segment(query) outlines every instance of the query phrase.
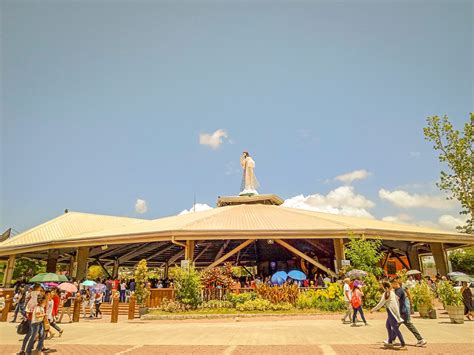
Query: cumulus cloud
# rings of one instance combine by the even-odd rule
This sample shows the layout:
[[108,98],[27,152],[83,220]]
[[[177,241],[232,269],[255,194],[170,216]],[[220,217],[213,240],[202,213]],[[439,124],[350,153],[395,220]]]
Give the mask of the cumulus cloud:
[[440,216],[438,220],[438,225],[439,223],[440,227],[448,230],[456,230],[456,227],[464,225],[467,221],[467,217],[463,216],[458,216],[446,215],[447,214]]
[[391,191],[384,189],[380,189],[378,194],[381,199],[386,200],[396,206],[404,208],[411,208],[420,207],[436,209],[450,209],[456,205],[456,202],[452,200],[448,200],[443,196],[434,196],[418,194],[411,194],[403,190],[399,190]]
[[374,218],[367,209],[374,207],[376,205],[364,196],[359,194],[356,194],[352,186],[341,186],[331,191],[326,195],[315,194],[306,196],[302,195],[299,195],[286,200],[285,201],[282,206],[286,207],[303,209],[321,212],[337,214],[349,216]]
[[135,205],[135,211],[140,214],[146,213],[148,210],[147,203],[145,200],[141,199],[137,199]]
[[335,180],[337,180],[343,183],[347,184],[351,184],[353,181],[358,180],[366,179],[370,174],[367,170],[363,169],[359,170],[357,170],[344,174],[335,177]]
[[199,139],[199,143],[202,145],[208,146],[215,150],[219,148],[220,146],[224,141],[223,139],[224,139],[228,138],[228,134],[226,130],[222,129],[219,129],[212,133],[201,133]]
[[387,216],[382,218],[383,221],[395,223],[403,223],[401,224],[407,223],[413,220],[413,218],[407,214],[402,213],[395,216]]
[[189,210],[187,209],[186,209],[179,213],[179,215],[182,215],[190,213],[204,211],[212,209],[212,207],[206,204],[196,203],[196,204],[192,206]]

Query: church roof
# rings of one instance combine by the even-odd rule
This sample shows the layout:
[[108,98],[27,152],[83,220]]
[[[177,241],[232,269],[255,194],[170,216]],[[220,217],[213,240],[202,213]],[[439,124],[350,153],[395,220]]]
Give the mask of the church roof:
[[151,220],[145,220],[70,212],[14,237],[0,244],[0,255],[5,255],[46,249],[113,244],[140,243],[144,242],[195,239],[193,240],[234,239],[291,239],[306,238],[310,239],[333,238],[345,238],[351,233],[372,238],[426,242],[437,242],[467,244],[474,244],[474,236],[470,235],[405,224],[399,224],[372,219],[343,216],[271,205],[253,204],[243,204],[217,208],[205,211]]

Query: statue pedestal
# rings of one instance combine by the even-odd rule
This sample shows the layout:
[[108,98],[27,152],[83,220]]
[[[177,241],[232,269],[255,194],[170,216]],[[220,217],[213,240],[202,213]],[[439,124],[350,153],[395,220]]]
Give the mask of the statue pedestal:
[[278,205],[277,206],[281,205],[284,201],[278,196],[274,194],[266,194],[262,195],[251,195],[229,196],[218,196],[217,207],[221,207],[235,205],[250,204]]

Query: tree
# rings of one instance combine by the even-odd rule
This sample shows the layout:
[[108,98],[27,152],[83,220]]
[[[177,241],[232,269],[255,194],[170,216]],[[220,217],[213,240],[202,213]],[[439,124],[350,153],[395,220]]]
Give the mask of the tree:
[[458,250],[454,251],[449,255],[449,259],[452,265],[453,271],[458,271],[463,272],[467,274],[474,274],[474,247],[470,247],[463,250]]
[[202,287],[200,274],[192,267],[190,267],[185,269],[179,268],[176,273],[174,280],[174,284],[176,292],[176,299],[181,303],[190,308],[195,309],[202,302],[201,295],[201,289]]
[[142,259],[138,264],[134,274],[136,286],[135,287],[135,295],[137,299],[138,304],[145,304],[148,299],[150,292],[147,285],[148,281],[148,269],[146,260]]
[[474,183],[473,179],[474,173],[473,136],[474,114],[470,112],[470,122],[465,123],[463,134],[454,129],[447,116],[441,118],[437,116],[427,117],[428,126],[424,128],[425,139],[434,143],[433,148],[439,152],[439,161],[448,165],[447,171],[441,171],[440,176],[440,182],[436,185],[441,189],[449,194],[448,199],[457,199],[461,204],[462,208],[461,215],[467,215],[468,219],[465,225],[456,227],[460,230],[466,233],[473,233],[474,201]]
[[367,240],[363,235],[360,239],[353,236],[349,236],[349,242],[346,246],[345,251],[346,257],[351,261],[351,265],[356,269],[358,269],[378,275],[382,274],[382,269],[377,265],[381,259],[383,254],[380,250],[382,244],[381,240]]
[[88,272],[87,278],[91,280],[96,280],[96,279],[104,277],[104,273],[105,274],[101,266],[97,265],[93,265],[89,267]]
[[46,272],[46,263],[42,261],[29,259],[25,258],[20,258],[15,261],[15,265],[13,273],[13,279],[17,280],[22,277],[24,277],[28,279],[39,273]]

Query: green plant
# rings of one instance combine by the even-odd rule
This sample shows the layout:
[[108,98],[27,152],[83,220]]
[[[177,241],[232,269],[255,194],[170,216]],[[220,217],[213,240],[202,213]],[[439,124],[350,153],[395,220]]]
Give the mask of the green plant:
[[146,259],[142,259],[138,264],[134,273],[136,285],[135,290],[135,295],[137,299],[137,303],[142,305],[146,303],[150,294],[147,283],[148,283],[148,271]]
[[166,298],[164,298],[161,303],[158,309],[165,312],[175,313],[179,312],[183,312],[189,309],[183,304],[175,300],[170,300]]
[[236,307],[237,310],[242,312],[249,311],[266,311],[270,310],[274,311],[285,310],[290,310],[294,307],[290,303],[286,302],[278,303],[272,303],[268,300],[259,298],[255,298],[257,299],[247,301],[241,304],[238,304]]
[[202,271],[200,276],[202,283],[205,287],[218,287],[227,288],[231,286],[234,282],[233,277],[233,268],[231,263],[225,263],[223,267],[216,267],[206,270]]
[[227,301],[231,302],[234,306],[244,303],[247,301],[256,299],[257,295],[255,292],[246,292],[238,294],[233,293],[229,292],[226,296]]
[[194,309],[202,302],[201,293],[202,286],[201,281],[201,276],[195,269],[191,267],[191,268],[177,270],[174,281],[175,290],[176,294],[175,295],[177,301]]
[[362,270],[377,275],[382,275],[382,270],[378,265],[378,264],[384,254],[380,250],[382,244],[381,240],[368,240],[363,236],[360,238],[355,238],[351,233],[349,236],[349,242],[346,246],[345,251],[346,257],[351,260],[351,265],[353,268]]
[[452,265],[453,270],[463,272],[467,274],[474,274],[474,247],[467,247],[469,248],[455,250],[449,255],[449,259]]
[[368,275],[362,278],[364,285],[362,288],[364,295],[363,300],[364,306],[368,308],[372,308],[376,306],[380,299],[381,291],[381,287],[379,282],[374,275],[369,273]]
[[295,303],[297,308],[304,309],[318,309],[324,311],[328,311],[332,312],[344,310],[345,306],[344,298],[343,296],[342,285],[335,283],[330,283],[326,289],[309,290],[305,292],[300,293]]
[[25,258],[20,258],[15,261],[15,265],[13,273],[13,279],[18,279],[22,277],[26,277],[28,279],[34,276],[39,273],[46,272],[46,263],[42,261],[29,259]]
[[235,307],[234,303],[233,303],[229,301],[211,300],[206,302],[205,302],[200,305],[200,308],[233,308]]
[[462,294],[455,289],[452,284],[448,281],[441,281],[438,285],[437,290],[438,296],[442,303],[446,306],[455,306],[453,305],[459,306],[463,305],[463,301]]
[[299,290],[298,285],[294,284],[290,285],[286,284],[279,286],[270,286],[266,284],[262,283],[257,286],[256,291],[258,296],[271,302],[275,304],[286,302],[293,304],[295,304],[297,298],[299,294]]
[[89,267],[88,272],[87,278],[90,280],[95,280],[104,276],[104,272],[100,265],[93,265]]
[[418,309],[421,307],[426,307],[430,310],[433,309],[433,305],[434,295],[430,287],[425,281],[422,281],[415,286],[415,287],[411,289],[411,293],[414,303]]
[[472,233],[474,220],[474,157],[473,153],[474,121],[474,114],[470,113],[470,122],[465,123],[464,128],[464,135],[454,128],[446,115],[442,118],[437,116],[427,117],[427,127],[424,128],[425,139],[434,143],[433,148],[439,152],[439,161],[448,165],[448,172],[441,171],[440,181],[437,185],[440,189],[449,193],[450,195],[449,199],[456,198],[460,203],[463,209],[460,214],[467,215],[468,219],[464,226],[456,227],[466,233]]

